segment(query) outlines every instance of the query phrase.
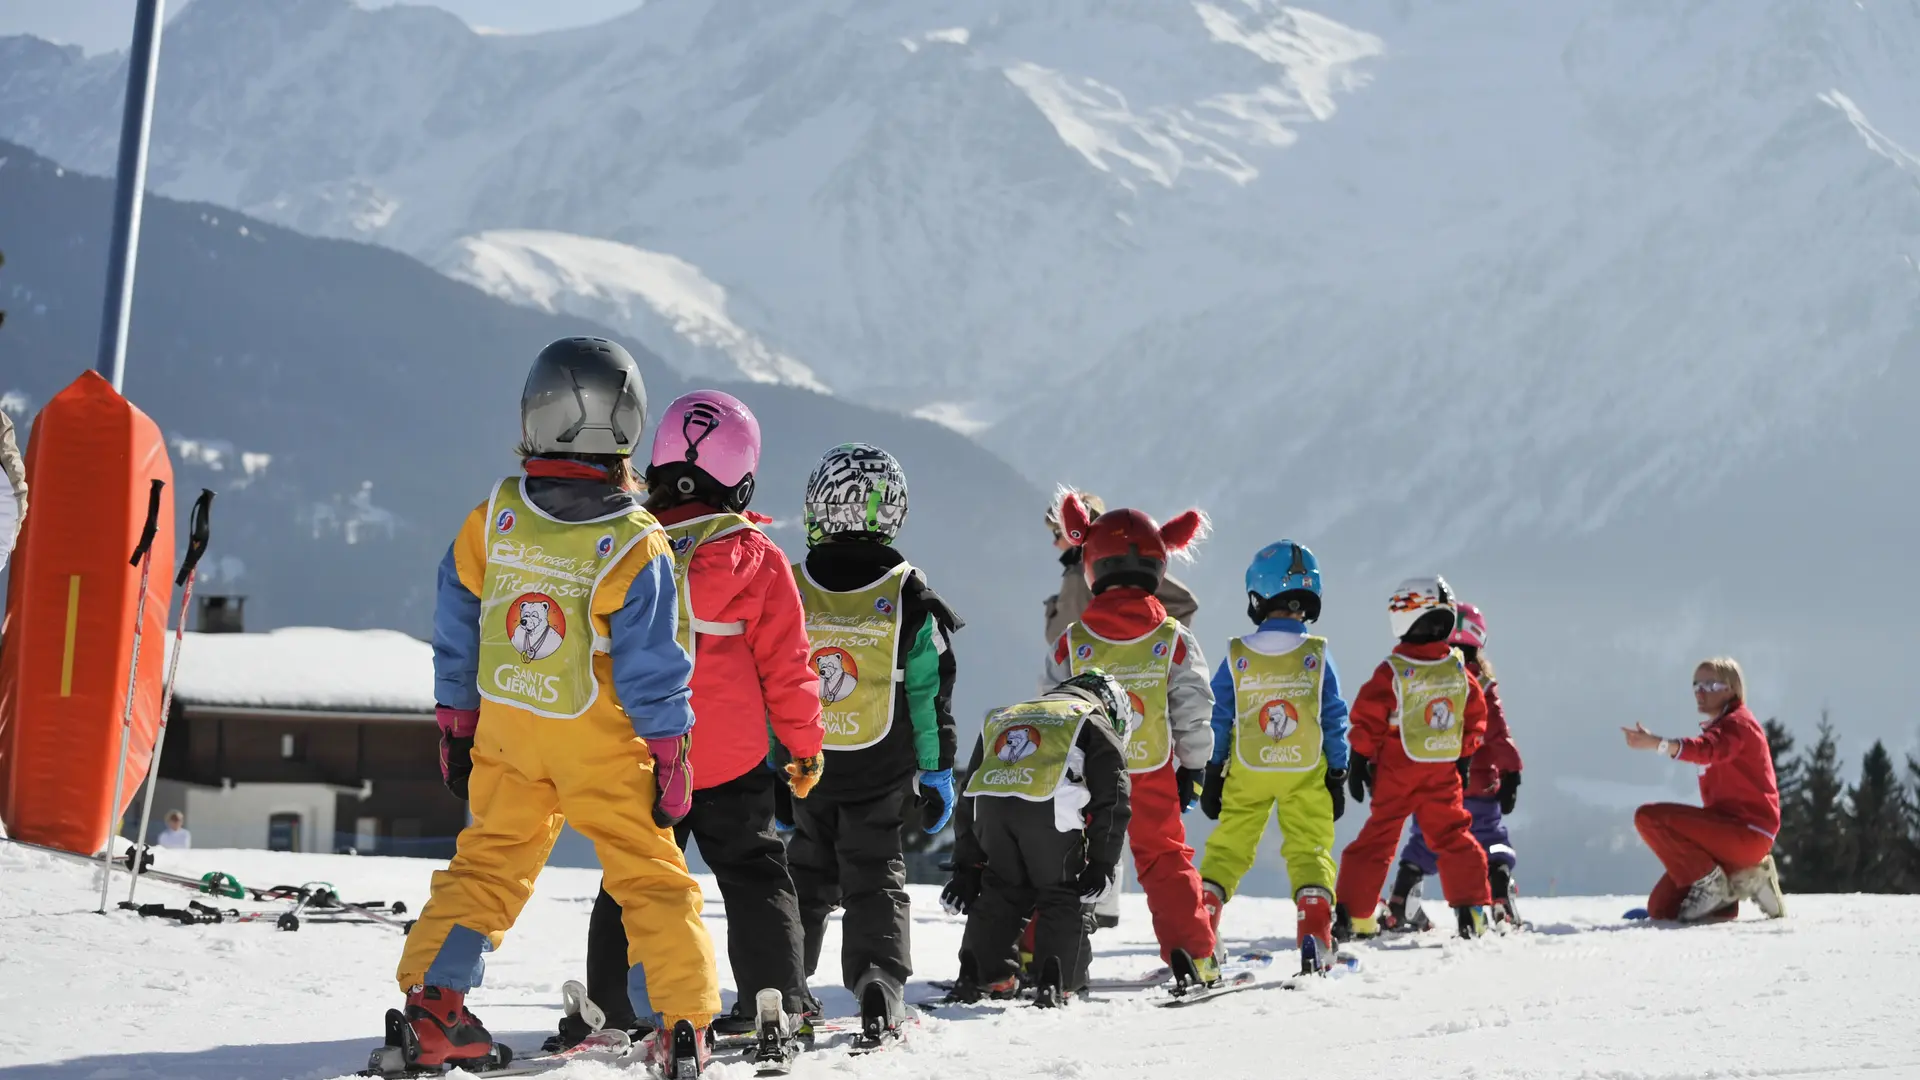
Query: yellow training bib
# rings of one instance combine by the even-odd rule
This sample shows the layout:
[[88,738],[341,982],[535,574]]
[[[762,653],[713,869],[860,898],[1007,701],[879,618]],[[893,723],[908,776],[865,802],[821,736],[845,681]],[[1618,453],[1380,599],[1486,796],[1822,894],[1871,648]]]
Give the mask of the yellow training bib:
[[850,592],[829,591],[812,580],[802,563],[796,567],[796,577],[806,614],[806,628],[810,643],[809,663],[819,673],[826,750],[855,750],[874,745],[885,739],[893,722],[895,689],[903,674],[897,665],[903,587],[912,568],[904,562],[872,585]]
[[1326,639],[1308,635],[1297,649],[1281,655],[1267,655],[1246,646],[1241,638],[1230,644],[1228,660],[1235,690],[1236,714],[1234,741],[1238,765],[1255,771],[1306,772],[1318,765],[1322,755],[1320,709]]
[[981,768],[973,773],[964,792],[967,796],[1014,797],[1037,802],[1053,798],[1065,774],[1070,753],[1093,706],[1085,702],[1053,699],[1027,702],[993,711],[986,719],[982,735],[986,752]]
[[1076,675],[1096,666],[1106,672],[1128,691],[1138,722],[1127,734],[1126,755],[1130,773],[1148,773],[1163,767],[1171,757],[1172,741],[1169,716],[1168,693],[1173,654],[1179,639],[1179,621],[1169,617],[1156,629],[1133,641],[1115,642],[1103,638],[1076,622],[1068,628],[1070,673]]
[[1461,756],[1465,709],[1470,696],[1469,677],[1458,649],[1438,661],[1417,661],[1395,654],[1387,659],[1393,672],[1402,744],[1410,760],[1425,763],[1452,763]]
[[749,520],[737,514],[717,513],[663,526],[673,553],[675,582],[679,601],[679,613],[676,638],[691,660],[695,660],[696,635],[702,633],[714,636],[738,636],[745,633],[745,623],[704,623],[694,617],[691,597],[689,566],[694,553],[701,544],[754,526]]
[[583,715],[596,701],[599,688],[591,663],[594,652],[607,652],[611,645],[597,637],[591,618],[593,594],[601,580],[631,547],[659,526],[649,513],[637,508],[585,522],[563,522],[540,511],[527,499],[523,479],[504,479],[489,502],[487,553],[481,598],[480,691],[485,699],[551,718],[567,719]]

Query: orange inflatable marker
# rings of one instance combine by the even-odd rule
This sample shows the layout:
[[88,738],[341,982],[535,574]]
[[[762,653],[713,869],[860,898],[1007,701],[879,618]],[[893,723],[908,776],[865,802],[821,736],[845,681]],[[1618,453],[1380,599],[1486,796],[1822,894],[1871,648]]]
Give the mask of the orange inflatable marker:
[[[47,403],[35,419],[25,458],[34,497],[13,557],[0,658],[0,819],[14,839],[83,854],[103,851],[132,795],[146,775],[159,719],[163,648],[143,649],[130,683],[136,612],[150,641],[162,640],[171,599],[171,574],[151,575],[144,604],[140,603],[140,568],[128,563],[146,522],[153,480],[166,482],[149,558],[164,568],[174,561],[172,470],[158,425],[90,370]],[[132,733],[121,805],[112,805],[130,685]]]

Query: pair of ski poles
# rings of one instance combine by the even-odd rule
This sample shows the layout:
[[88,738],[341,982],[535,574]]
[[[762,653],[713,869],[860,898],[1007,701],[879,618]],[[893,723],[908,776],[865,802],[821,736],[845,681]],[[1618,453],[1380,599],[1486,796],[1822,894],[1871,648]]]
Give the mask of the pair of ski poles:
[[[148,849],[146,840],[170,710],[198,562],[205,551],[210,533],[210,506],[215,493],[203,488],[191,511],[189,522],[189,543],[174,584],[185,586],[173,653],[164,683],[157,733],[149,764],[139,832],[129,853],[130,885],[126,906],[131,908]],[[139,592],[122,721],[122,734],[111,809],[114,822],[118,824],[131,739],[133,709],[143,634],[144,613],[151,573],[151,544],[157,533],[164,480],[152,480],[147,517],[140,539],[129,563],[141,567]],[[113,829],[109,834],[103,856],[100,914],[106,914],[113,861]]]

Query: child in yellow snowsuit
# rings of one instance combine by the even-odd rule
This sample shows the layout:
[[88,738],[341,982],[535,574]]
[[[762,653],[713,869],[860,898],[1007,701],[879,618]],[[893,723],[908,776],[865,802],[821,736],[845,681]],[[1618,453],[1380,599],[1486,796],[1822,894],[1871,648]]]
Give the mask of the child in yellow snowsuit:
[[624,910],[630,962],[629,993],[636,1011],[661,1021],[652,1057],[669,1065],[681,1021],[699,1035],[720,1007],[712,942],[701,920],[702,895],[674,839],[672,824],[689,810],[693,782],[687,761],[690,661],[676,640],[677,602],[669,543],[632,488],[625,459],[643,435],[646,405],[639,372],[627,350],[602,339],[572,338],[552,343],[534,363],[522,398],[524,477],[507,478],[468,518],[440,567],[434,639],[443,778],[470,806],[472,820],[409,935],[397,977],[407,1002],[409,1067],[482,1061],[495,1055],[490,1035],[464,1005],[465,993],[480,983],[484,953],[498,946],[522,909],[565,821],[594,842],[608,889]]
[[1200,866],[1208,911],[1217,935],[1223,907],[1253,864],[1269,819],[1277,814],[1282,833],[1281,847],[1296,904],[1303,973],[1323,971],[1333,963],[1332,923],[1335,899],[1334,823],[1344,811],[1347,758],[1347,712],[1326,640],[1308,633],[1306,624],[1319,618],[1322,582],[1315,558],[1306,547],[1284,539],[1259,551],[1246,572],[1249,616],[1259,629],[1233,641],[1212,681],[1214,749],[1201,799],[1203,814],[1219,823],[1208,839]]

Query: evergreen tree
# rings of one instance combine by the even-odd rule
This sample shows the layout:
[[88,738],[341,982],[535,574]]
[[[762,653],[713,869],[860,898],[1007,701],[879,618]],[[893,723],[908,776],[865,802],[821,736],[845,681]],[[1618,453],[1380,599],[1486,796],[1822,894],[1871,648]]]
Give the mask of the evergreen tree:
[[1776,839],[1776,849],[1784,851],[1799,830],[1797,814],[1801,789],[1801,767],[1794,755],[1796,740],[1784,723],[1776,719],[1768,719],[1763,726],[1767,737],[1781,805],[1781,827]]
[[1903,891],[1920,893],[1920,760],[1910,754],[1906,760],[1906,775],[1904,809],[1905,825],[1904,866],[1905,874]]
[[1907,837],[1906,793],[1895,770],[1893,760],[1882,742],[1876,741],[1863,758],[1859,780],[1850,791],[1850,806],[1845,821],[1851,864],[1848,887],[1855,891],[1884,893],[1902,891],[1904,885]]
[[1783,877],[1795,891],[1834,892],[1849,886],[1852,866],[1847,840],[1847,813],[1844,782],[1840,779],[1837,740],[1828,715],[1823,711],[1816,743],[1804,752],[1798,766],[1798,794],[1794,801],[1795,833],[1784,847]]

